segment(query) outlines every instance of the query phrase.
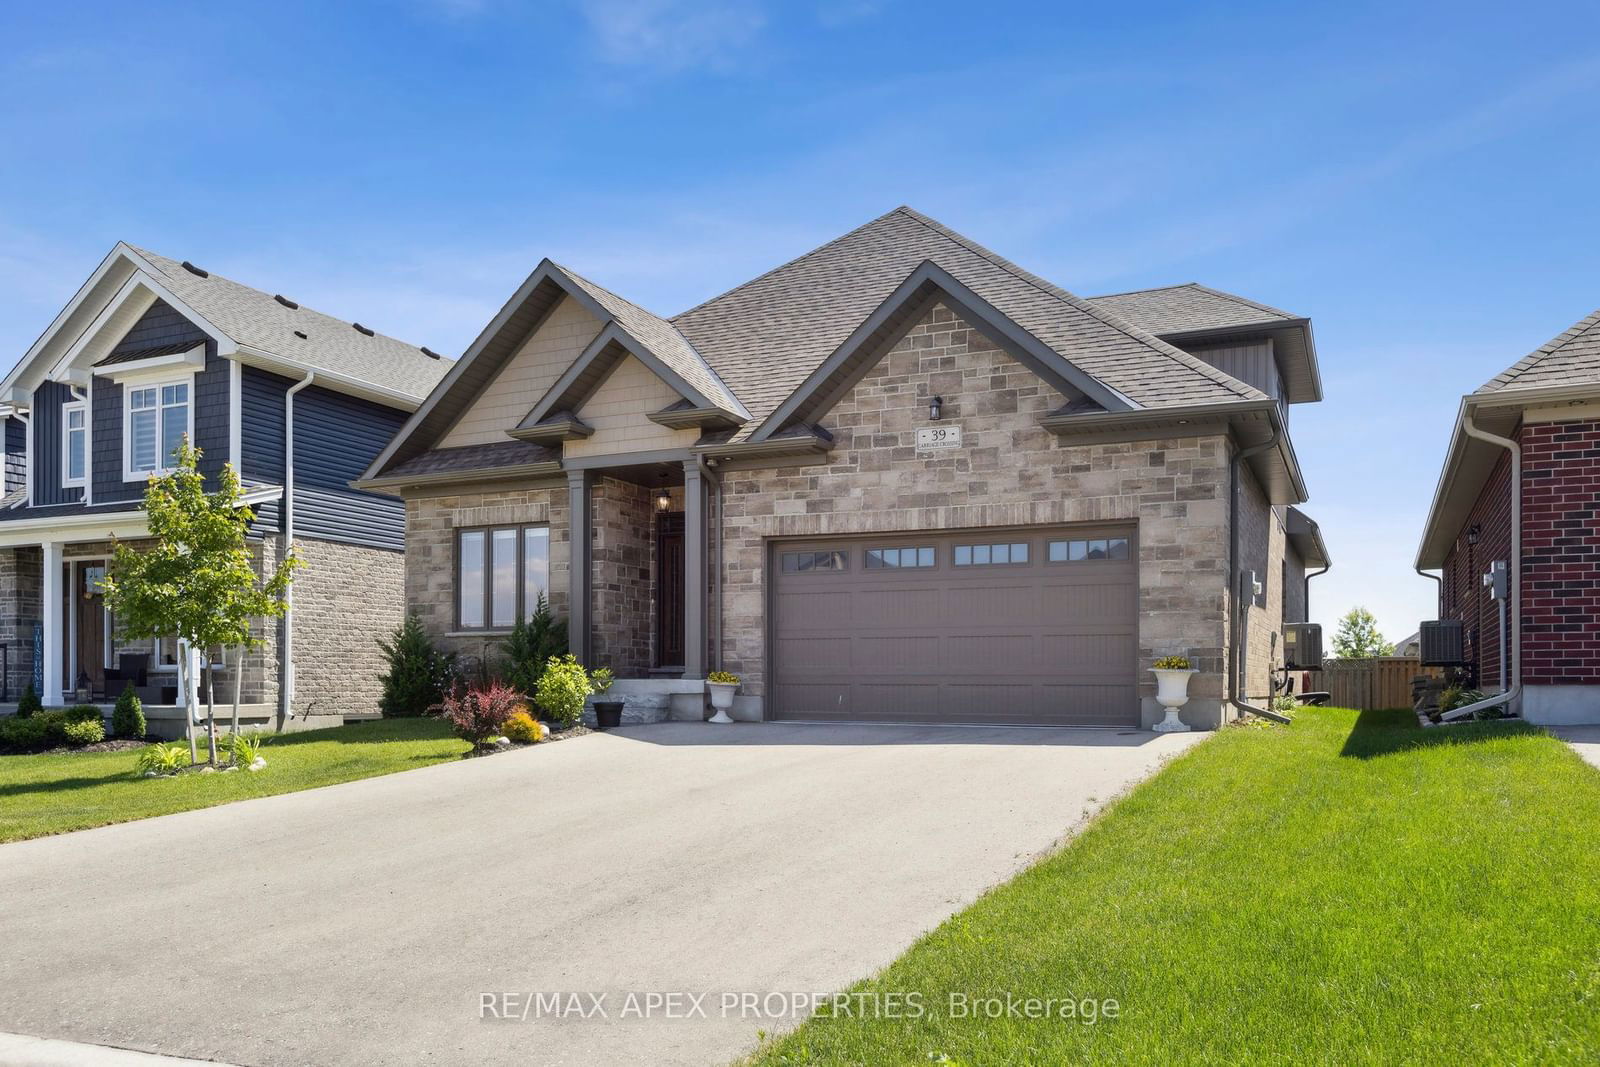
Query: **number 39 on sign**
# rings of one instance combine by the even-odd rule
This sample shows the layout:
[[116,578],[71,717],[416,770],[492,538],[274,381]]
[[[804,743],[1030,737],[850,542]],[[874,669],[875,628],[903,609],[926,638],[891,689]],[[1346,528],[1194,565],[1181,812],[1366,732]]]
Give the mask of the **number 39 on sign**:
[[962,444],[962,435],[960,425],[948,425],[947,426],[921,427],[916,430],[916,447],[918,452],[939,451],[960,448]]

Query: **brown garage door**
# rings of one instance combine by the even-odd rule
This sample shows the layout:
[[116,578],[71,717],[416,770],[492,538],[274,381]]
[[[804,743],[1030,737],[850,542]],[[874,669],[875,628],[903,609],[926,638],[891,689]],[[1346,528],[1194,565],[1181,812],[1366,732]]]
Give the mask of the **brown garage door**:
[[866,539],[777,542],[772,547],[771,717],[778,719],[1137,726],[1137,552],[1133,528],[1061,528],[891,535]]

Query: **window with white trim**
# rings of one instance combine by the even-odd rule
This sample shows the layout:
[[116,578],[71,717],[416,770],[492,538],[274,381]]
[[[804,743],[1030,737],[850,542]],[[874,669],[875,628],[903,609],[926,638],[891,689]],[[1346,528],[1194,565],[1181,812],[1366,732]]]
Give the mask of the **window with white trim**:
[[125,388],[125,473],[129,476],[162,475],[171,469],[173,457],[186,435],[192,434],[191,382],[185,380],[144,385],[129,384]]
[[460,529],[457,534],[457,627],[462,630],[508,630],[520,619],[533,615],[541,596],[549,597],[549,529],[541,526]]
[[63,487],[81,487],[87,485],[89,452],[88,447],[88,416],[86,402],[79,401],[63,404],[61,408],[62,448],[61,461],[62,483]]

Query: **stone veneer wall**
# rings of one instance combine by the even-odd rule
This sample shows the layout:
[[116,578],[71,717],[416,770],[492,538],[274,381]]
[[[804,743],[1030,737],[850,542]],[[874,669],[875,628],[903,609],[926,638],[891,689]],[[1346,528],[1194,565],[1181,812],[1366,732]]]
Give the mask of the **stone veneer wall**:
[[33,627],[42,620],[42,550],[35,546],[0,549],[0,643],[7,647],[5,685],[7,700],[15,701],[32,678],[33,662]]
[[327,541],[296,538],[306,565],[296,573],[294,588],[294,641],[295,681],[292,712],[296,716],[376,715],[386,661],[376,642],[388,636],[404,619],[406,563],[400,552]]
[[571,555],[568,490],[564,485],[545,488],[493,489],[436,496],[416,496],[407,500],[405,571],[405,604],[418,615],[427,631],[445,648],[469,657],[496,659],[500,636],[456,632],[454,592],[456,528],[500,524],[547,524],[550,529],[550,601],[553,613],[564,619],[568,614],[569,571]]
[[1283,567],[1286,536],[1279,512],[1271,506],[1253,473],[1246,466],[1241,472],[1240,501],[1240,569],[1245,572],[1253,571],[1263,587],[1262,594],[1249,600],[1246,608],[1242,696],[1259,707],[1271,698],[1271,670],[1282,663],[1282,630],[1284,602]]
[[597,479],[591,493],[594,537],[591,550],[592,650],[593,667],[608,666],[620,678],[643,677],[652,667],[654,518],[652,490],[633,483],[605,477]]
[[[1131,443],[1064,445],[1037,424],[1037,418],[1065,402],[1062,396],[946,309],[938,305],[822,419],[838,445],[827,464],[724,473],[725,524],[723,663],[744,678],[746,694],[765,694],[765,538],[1082,522],[1135,521],[1139,524],[1140,690],[1147,724],[1157,718],[1150,661],[1165,654],[1186,654],[1200,671],[1191,684],[1190,722],[1216,723],[1223,690],[1229,444],[1222,435]],[[928,398],[942,395],[946,422],[963,428],[964,447],[942,455],[917,455],[914,430],[927,424]]]

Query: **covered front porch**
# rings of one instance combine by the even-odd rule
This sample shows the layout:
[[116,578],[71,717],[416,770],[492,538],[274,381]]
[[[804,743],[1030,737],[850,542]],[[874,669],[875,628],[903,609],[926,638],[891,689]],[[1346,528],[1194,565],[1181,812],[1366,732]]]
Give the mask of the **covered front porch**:
[[[96,539],[70,539],[71,525],[64,524],[50,535],[0,528],[0,708],[13,706],[30,684],[46,707],[80,703],[111,707],[124,689],[131,684],[152,723],[165,717],[159,709],[170,709],[179,720],[188,695],[185,674],[178,669],[180,656],[193,668],[188,677],[201,677],[202,656],[174,638],[126,640],[118,636],[116,620],[106,603],[104,583],[117,540],[138,547],[146,533],[142,518],[107,515],[82,532]],[[269,650],[263,649],[245,657],[239,695],[244,706],[266,708],[273,700]],[[213,663],[217,701],[232,704],[235,667],[218,656]]]

